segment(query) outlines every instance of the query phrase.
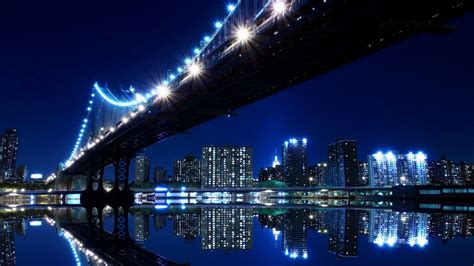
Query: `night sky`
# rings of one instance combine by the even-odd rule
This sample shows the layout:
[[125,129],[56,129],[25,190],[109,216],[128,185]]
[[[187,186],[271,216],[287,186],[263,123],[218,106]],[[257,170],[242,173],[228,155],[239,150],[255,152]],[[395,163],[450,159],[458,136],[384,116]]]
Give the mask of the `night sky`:
[[[176,136],[147,150],[152,159],[152,165],[165,165],[171,171],[172,161],[192,152],[200,155],[201,146],[212,144],[218,145],[227,143],[255,146],[255,168],[271,165],[275,148],[280,148],[285,139],[292,137],[307,137],[309,141],[309,159],[311,163],[325,161],[327,156],[327,145],[337,137],[359,140],[359,157],[365,160],[366,155],[380,149],[393,149],[402,152],[423,150],[428,153],[429,159],[437,159],[443,154],[454,160],[474,161],[474,121],[473,117],[474,81],[474,13],[449,23],[458,27],[455,33],[443,36],[421,35],[239,110],[237,117],[216,119],[191,130],[192,134]],[[51,173],[60,161],[67,159],[75,141],[93,83],[97,81],[114,87],[134,85],[139,88],[148,87],[165,76],[166,69],[177,67],[205,35],[211,32],[213,21],[224,16],[227,2],[219,0],[179,1],[108,1],[47,1],[3,1],[0,5],[0,131],[13,126],[19,130],[20,142],[18,163],[27,163],[31,172]]]

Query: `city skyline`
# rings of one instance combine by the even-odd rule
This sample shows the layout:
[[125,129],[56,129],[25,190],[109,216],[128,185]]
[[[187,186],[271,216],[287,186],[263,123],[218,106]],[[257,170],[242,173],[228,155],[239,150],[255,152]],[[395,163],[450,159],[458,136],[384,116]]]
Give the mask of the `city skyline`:
[[[284,139],[290,136],[304,136],[311,138],[309,159],[318,161],[325,156],[322,147],[336,136],[344,136],[359,140],[362,144],[372,140],[373,146],[361,146],[362,154],[369,154],[379,149],[390,149],[389,144],[404,149],[409,147],[422,148],[435,159],[444,154],[455,160],[473,161],[472,124],[469,119],[470,104],[468,100],[472,91],[467,87],[470,82],[472,67],[466,67],[472,56],[468,49],[474,41],[470,35],[473,16],[469,15],[450,23],[457,26],[457,31],[445,36],[422,35],[399,44],[344,67],[239,110],[237,116],[229,118],[223,117],[194,128],[191,135],[178,136],[152,147],[155,161],[165,161],[167,168],[171,169],[172,160],[166,158],[182,157],[189,152],[198,154],[200,147],[210,144],[219,145],[230,143],[254,146],[258,152],[256,165],[262,165],[273,157],[265,151],[279,147],[277,139]],[[170,50],[188,51],[186,47],[193,39],[200,39],[198,34],[208,28],[209,21],[203,21],[202,17],[212,17],[219,13],[222,6],[209,4],[211,8],[200,14],[191,13],[185,21],[176,24],[175,29],[179,29],[188,21],[199,18],[197,27],[202,30],[187,29],[184,36],[173,32],[173,27],[165,31],[172,37],[160,42],[165,45],[158,51],[146,45],[144,54],[157,55],[149,59],[141,58],[146,75],[140,74],[136,68],[120,67],[103,71],[93,67],[86,69],[74,64],[81,61],[76,56],[72,62],[62,61],[59,56],[67,55],[74,46],[67,37],[64,41],[64,47],[53,46],[45,51],[53,58],[52,66],[55,73],[64,73],[58,68],[69,69],[73,68],[84,73],[83,77],[71,76],[66,73],[62,82],[52,83],[52,79],[41,79],[38,85],[18,84],[9,79],[5,80],[6,87],[19,88],[4,92],[10,100],[0,106],[0,113],[6,113],[10,110],[19,110],[2,118],[2,125],[18,128],[22,141],[19,160],[28,164],[32,172],[43,172],[55,169],[57,163],[65,158],[72,145],[72,141],[88,95],[93,82],[98,79],[112,82],[114,86],[140,85],[158,77],[166,68],[156,63],[161,56],[171,65],[174,60],[168,55]],[[35,107],[39,116],[48,117],[48,123],[40,123],[30,117],[27,110],[19,106]],[[146,38],[150,26],[143,24],[145,19],[150,19],[151,14],[145,14],[142,19],[133,23],[138,26],[148,26],[136,33],[141,38]],[[8,73],[13,69],[21,73],[37,74],[36,69],[12,63]],[[26,35],[31,40],[47,45],[56,39],[41,35]],[[102,52],[107,41],[98,37],[99,47],[87,47],[82,50],[94,54]],[[18,54],[26,46],[20,46],[4,57],[9,62],[18,58]],[[49,11],[51,16],[43,26],[53,27],[55,19],[62,18],[56,11]],[[156,3],[154,8],[168,10],[178,9],[175,3]],[[337,99],[343,102],[339,109],[328,112],[330,107],[328,99]],[[242,135],[238,129],[245,126],[260,127],[257,131]],[[31,28],[31,21],[26,20],[18,25],[18,32]],[[96,19],[104,6],[99,5],[89,14]],[[122,54],[130,63],[135,54],[132,49]],[[50,125],[60,125],[62,137],[58,138]],[[443,120],[459,125],[459,129],[445,128]],[[111,28],[110,35],[117,37],[120,31],[111,24],[106,24]],[[64,105],[60,100],[72,97],[80,100]],[[90,26],[79,20],[77,27],[87,31]],[[120,49],[127,51],[131,44],[126,41]],[[114,54],[110,52],[103,55],[112,62]],[[17,96],[19,92],[29,94],[31,99]],[[97,31],[91,31],[90,35],[78,35],[100,37]],[[48,149],[48,155],[37,157],[40,152]],[[123,11],[124,6],[115,6],[116,11]],[[65,25],[72,24],[75,20],[66,20]],[[348,111],[357,109],[359,116]],[[133,73],[128,78],[120,73]],[[381,68],[386,62],[390,62],[386,69]],[[9,44],[2,43],[2,47],[10,48]],[[155,39],[161,39],[160,35],[153,35]],[[30,54],[35,61],[40,58]],[[42,104],[38,106],[37,99],[41,99]],[[66,8],[66,12],[78,13]],[[107,61],[101,61],[101,65],[107,65]],[[389,119],[400,123],[388,123]],[[33,91],[38,86],[44,89]],[[301,106],[301,110],[292,107]],[[402,130],[407,134],[398,134]],[[35,137],[28,133],[35,132]],[[116,22],[123,23],[117,18]]]

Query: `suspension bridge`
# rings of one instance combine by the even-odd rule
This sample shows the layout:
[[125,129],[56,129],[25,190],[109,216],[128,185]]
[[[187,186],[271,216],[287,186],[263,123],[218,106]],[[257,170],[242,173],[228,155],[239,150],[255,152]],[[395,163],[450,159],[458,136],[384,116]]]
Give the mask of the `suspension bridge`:
[[214,21],[212,31],[196,44],[196,48],[173,70],[168,72],[167,78],[152,88],[110,88],[105,84],[95,83],[70,156],[65,160],[64,169],[56,179],[58,190],[70,190],[70,179],[75,176],[87,176],[89,190],[95,181],[101,191],[105,167],[113,164],[115,168],[115,190],[128,190],[129,161],[140,150],[220,116],[231,116],[239,108],[315,77],[420,33],[443,33],[448,30],[443,26],[445,22],[472,10],[474,2],[466,0],[266,0],[240,0],[228,5],[221,21]]

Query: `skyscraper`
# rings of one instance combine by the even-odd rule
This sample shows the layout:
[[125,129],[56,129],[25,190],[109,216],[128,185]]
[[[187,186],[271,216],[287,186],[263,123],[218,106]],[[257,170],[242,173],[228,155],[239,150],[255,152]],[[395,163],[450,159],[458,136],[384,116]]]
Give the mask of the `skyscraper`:
[[166,182],[171,181],[168,178],[168,174],[166,169],[164,167],[160,167],[156,166],[154,170],[154,181],[157,182]]
[[309,167],[309,179],[311,186],[324,186],[328,184],[328,164],[326,163],[318,163],[314,165]]
[[202,180],[201,184],[203,188],[218,187],[232,188],[235,187],[248,187],[252,186],[253,180],[253,147],[233,146],[218,147],[212,146],[206,146],[202,150],[201,176]]
[[416,154],[410,153],[402,155],[399,155],[392,152],[388,152],[385,154],[378,152],[378,153],[368,156],[369,179],[372,187],[396,186],[401,185],[422,185],[427,183],[428,166],[426,161],[427,157],[424,153],[420,152]]
[[369,185],[369,176],[368,163],[364,163],[359,163],[359,168],[358,166],[359,174],[359,185],[361,186],[365,186]]
[[308,229],[309,225],[308,224],[309,210],[295,209],[289,209],[285,216],[283,231],[283,248],[285,255],[291,258],[301,258],[305,259],[308,257],[307,236]]
[[188,155],[182,160],[178,160],[174,162],[174,177],[177,182],[192,183],[196,183],[201,181],[200,170],[200,161],[196,159],[195,155]]
[[26,181],[26,180],[28,176],[27,165],[22,164],[17,167],[15,173],[15,177],[20,181]]
[[440,160],[436,161],[431,161],[429,164],[429,177],[430,183],[434,184],[449,185],[461,185],[470,184],[472,181],[473,175],[472,173],[473,169],[472,165],[462,162],[458,164],[450,160],[449,161],[444,155]]
[[307,164],[307,138],[299,139],[294,138],[284,142],[282,148],[282,152],[283,166],[285,177],[285,181],[288,186],[299,187],[306,187],[310,184],[308,175]]
[[136,157],[135,170],[135,184],[137,185],[141,185],[145,182],[149,182],[150,180],[150,162],[149,158],[145,155],[144,154],[140,154]]
[[4,180],[14,179],[16,167],[16,162],[18,146],[18,138],[17,134],[16,129],[9,129],[4,132],[4,134],[0,134],[0,181],[6,181]]
[[336,139],[336,142],[328,145],[328,156],[329,178],[329,185],[340,187],[354,187],[359,186],[359,179],[357,158],[357,145],[356,141],[352,140],[348,140]]

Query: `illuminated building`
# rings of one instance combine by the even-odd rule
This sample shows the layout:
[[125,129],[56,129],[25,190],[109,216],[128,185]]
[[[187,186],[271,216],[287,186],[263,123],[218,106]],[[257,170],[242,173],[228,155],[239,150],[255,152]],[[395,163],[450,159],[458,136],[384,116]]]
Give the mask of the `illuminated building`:
[[196,159],[195,155],[188,155],[182,160],[178,160],[174,162],[174,177],[177,182],[192,183],[196,183],[201,181],[200,172],[200,161]]
[[146,182],[150,182],[150,162],[149,158],[145,155],[144,154],[140,154],[136,156],[135,169],[135,184],[137,185],[141,185]]
[[213,209],[203,208],[201,211],[201,230],[202,250],[216,250],[220,249],[225,250],[249,250],[253,248],[253,210],[249,208],[243,209],[232,209],[228,208],[218,209]]
[[444,155],[440,160],[436,161],[431,161],[429,164],[429,179],[431,184],[448,185],[468,185],[473,183],[474,175],[474,168],[472,164],[468,164],[464,162],[456,163],[450,160],[449,161]]
[[201,184],[203,188],[213,188],[222,187],[226,188],[245,187],[250,187],[253,183],[253,151],[252,147],[236,146],[227,146],[223,147],[207,146],[202,149],[201,176],[202,180]]
[[275,150],[275,155],[274,160],[272,164],[272,167],[266,168],[261,168],[258,175],[258,180],[261,182],[273,180],[284,181],[284,173],[283,168],[280,163],[277,155]]
[[359,178],[359,185],[361,186],[365,186],[369,185],[369,174],[368,163],[360,163],[358,164]]
[[25,182],[28,176],[27,166],[23,164],[17,167],[15,173],[15,177],[20,181],[21,181]]
[[309,186],[308,172],[307,169],[307,138],[300,139],[292,138],[284,143],[282,147],[282,152],[283,166],[285,177],[285,181],[288,186],[299,187],[305,187]]
[[354,187],[359,186],[359,179],[357,158],[357,142],[353,140],[348,140],[336,139],[336,142],[328,145],[328,166],[329,176],[328,185],[338,187]]
[[168,175],[167,170],[163,167],[155,167],[154,172],[154,181],[157,182],[166,182],[170,181],[168,177]]
[[2,134],[0,134],[0,181],[10,180],[15,180],[16,160],[17,156],[18,144],[18,137],[16,129],[8,129]]
[[308,166],[309,176],[309,181],[311,186],[326,186],[328,183],[328,164],[326,163],[318,163],[314,165],[309,167]]
[[422,185],[427,184],[428,168],[426,154],[419,152],[416,154],[410,153],[403,155],[397,155],[391,151],[384,154],[381,152],[368,156],[369,178],[371,186],[374,187],[397,186],[402,185]]

